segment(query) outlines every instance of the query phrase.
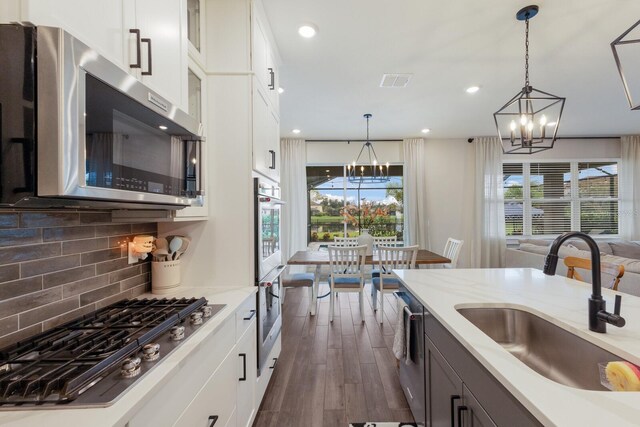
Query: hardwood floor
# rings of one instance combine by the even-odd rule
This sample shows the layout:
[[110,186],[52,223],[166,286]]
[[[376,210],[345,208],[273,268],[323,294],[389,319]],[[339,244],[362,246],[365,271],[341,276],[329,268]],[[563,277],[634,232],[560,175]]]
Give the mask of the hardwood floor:
[[[287,289],[283,310],[282,349],[279,361],[253,425],[259,427],[347,426],[351,422],[378,421],[412,422],[413,418],[399,383],[397,364],[391,349],[393,341],[396,312],[395,298],[390,293],[385,296],[385,322],[382,326],[374,316],[368,284],[365,294],[365,323],[360,317],[357,293],[341,293],[337,300],[333,323],[329,322],[329,298],[319,299],[317,316],[310,316],[308,292],[306,288]],[[322,284],[320,294],[327,293],[328,287]]]

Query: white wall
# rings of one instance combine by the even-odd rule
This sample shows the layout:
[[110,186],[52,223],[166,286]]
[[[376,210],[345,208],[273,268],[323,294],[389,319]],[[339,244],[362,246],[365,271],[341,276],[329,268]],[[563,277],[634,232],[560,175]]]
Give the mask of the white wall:
[[[467,267],[470,254],[474,210],[473,197],[475,160],[473,143],[468,143],[466,139],[426,139],[425,161],[428,185],[427,201],[428,205],[427,217],[430,243],[430,250],[441,253],[448,237],[458,238],[465,241],[459,261],[459,267]],[[580,140],[581,139],[558,140],[553,149],[532,156],[512,155],[504,156],[510,161],[542,159],[552,160],[620,158],[620,142],[616,139]],[[307,144],[307,164],[341,164],[353,160],[360,147],[355,144],[318,142]],[[376,142],[374,145],[380,161],[403,162],[401,142]]]

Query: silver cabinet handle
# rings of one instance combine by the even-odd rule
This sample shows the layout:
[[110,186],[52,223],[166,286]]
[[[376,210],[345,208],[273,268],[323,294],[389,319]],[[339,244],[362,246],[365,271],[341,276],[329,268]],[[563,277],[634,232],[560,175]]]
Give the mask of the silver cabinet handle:
[[275,73],[273,68],[269,67],[268,70],[270,74],[270,82],[268,86],[270,90],[275,90]]
[[269,150],[269,152],[271,156],[271,164],[269,167],[269,169],[276,169],[276,154],[275,150]]

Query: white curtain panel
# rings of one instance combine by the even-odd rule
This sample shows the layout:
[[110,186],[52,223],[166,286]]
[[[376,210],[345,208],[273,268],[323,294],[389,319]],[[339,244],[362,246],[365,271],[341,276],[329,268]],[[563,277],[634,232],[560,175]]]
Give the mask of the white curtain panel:
[[475,209],[472,248],[472,263],[473,267],[490,268],[496,268],[505,266],[506,239],[505,230],[503,184],[502,159],[503,154],[501,142],[498,138],[475,138],[474,144],[475,154]]
[[414,139],[403,139],[403,146],[404,162],[403,171],[404,197],[404,239],[406,245],[418,245],[423,249],[430,249],[427,212],[427,188],[425,162],[425,141],[421,138]]
[[619,167],[619,189],[620,201],[619,212],[620,234],[623,239],[628,240],[640,240],[640,136],[625,136],[621,138],[621,159]]
[[306,145],[303,139],[282,139],[280,143],[281,184],[282,200],[286,203],[282,210],[282,221],[281,228],[282,232],[281,247],[283,264],[296,252],[307,248],[307,190],[306,167]]

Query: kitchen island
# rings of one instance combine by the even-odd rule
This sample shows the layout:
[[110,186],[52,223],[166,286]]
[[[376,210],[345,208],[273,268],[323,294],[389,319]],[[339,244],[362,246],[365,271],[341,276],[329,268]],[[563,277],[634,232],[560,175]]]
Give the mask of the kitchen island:
[[[557,383],[539,374],[524,364],[459,313],[457,309],[473,307],[508,307],[529,312],[634,364],[640,365],[640,298],[628,295],[622,297],[622,315],[628,323],[622,328],[609,326],[606,335],[588,331],[587,301],[591,293],[591,285],[558,276],[546,276],[538,269],[508,269],[407,270],[395,271],[409,292],[422,302],[425,308],[425,319],[435,321],[491,376],[542,425],[575,426],[596,425],[637,426],[640,422],[640,392],[618,392],[582,390]],[[603,289],[603,296],[611,309],[616,292]],[[483,393],[472,389],[473,393]],[[515,426],[519,421],[513,420]]]

